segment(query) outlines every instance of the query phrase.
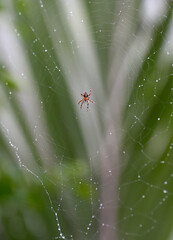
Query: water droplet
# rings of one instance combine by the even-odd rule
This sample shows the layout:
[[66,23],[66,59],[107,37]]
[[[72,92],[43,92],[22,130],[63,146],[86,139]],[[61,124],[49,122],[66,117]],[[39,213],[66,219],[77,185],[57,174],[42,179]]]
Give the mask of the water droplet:
[[72,15],[73,17],[73,12],[72,11],[69,12],[71,17]]

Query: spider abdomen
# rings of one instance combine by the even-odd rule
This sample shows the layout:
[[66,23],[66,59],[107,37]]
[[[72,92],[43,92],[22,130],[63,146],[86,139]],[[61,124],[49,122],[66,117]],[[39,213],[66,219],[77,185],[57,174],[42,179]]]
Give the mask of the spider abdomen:
[[85,92],[84,95],[85,98],[89,97],[88,96],[87,92]]

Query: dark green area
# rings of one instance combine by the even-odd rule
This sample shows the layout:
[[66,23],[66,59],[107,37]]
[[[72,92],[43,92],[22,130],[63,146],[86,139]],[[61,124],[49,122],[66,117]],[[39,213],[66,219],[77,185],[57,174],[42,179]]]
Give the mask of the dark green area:
[[[31,128],[32,117],[26,117],[25,111],[18,95],[22,90],[7,65],[1,62],[0,69],[0,88],[4,94],[0,98],[0,108],[2,115],[10,110],[14,118],[10,121],[15,121],[24,140],[20,146],[15,146],[19,136],[14,136],[12,141],[8,132],[0,120],[0,239],[7,240],[39,240],[58,239],[62,240],[64,235],[66,240],[100,240],[100,228],[103,224],[100,219],[101,211],[101,191],[103,187],[108,188],[114,179],[110,180],[109,169],[105,184],[100,185],[102,163],[98,157],[104,145],[107,135],[97,141],[102,145],[91,161],[91,152],[84,137],[88,130],[82,127],[81,120],[77,117],[74,100],[67,81],[67,76],[71,71],[70,66],[62,61],[63,56],[68,57],[69,63],[73,63],[75,72],[75,60],[82,54],[73,37],[73,32],[68,20],[69,15],[63,15],[64,11],[61,1],[51,0],[13,0],[10,8],[4,10],[13,15],[12,21],[20,35],[19,39],[31,73],[41,108],[40,113],[35,113],[38,120],[42,114],[46,130],[39,135],[51,146],[45,160],[39,149],[47,153],[41,141],[37,144],[35,130]],[[116,226],[109,224],[104,228],[117,230],[119,240],[169,240],[172,233],[173,201],[173,87],[173,59],[165,60],[165,47],[169,30],[172,23],[172,2],[167,2],[165,13],[158,22],[151,27],[152,40],[138,66],[134,67],[134,77],[127,73],[127,78],[132,84],[126,104],[125,110],[119,118],[124,120],[116,131],[123,134],[120,145],[119,173],[120,177],[117,189],[118,195],[118,206],[111,210],[117,215],[117,222]],[[85,10],[94,53],[97,57],[96,64],[100,70],[100,86],[104,85],[106,102],[110,96],[109,89],[115,84],[108,82],[110,72],[114,67],[116,54],[122,51],[118,66],[123,65],[127,54],[131,48],[136,37],[147,28],[142,22],[142,1],[134,1],[130,4],[128,1],[98,0],[81,1]],[[97,116],[102,128],[100,136],[107,134],[107,109],[102,108],[97,100],[96,107],[101,109]],[[83,76],[87,78],[90,74],[85,67],[85,62],[81,62]],[[53,38],[51,34],[56,28],[57,34],[57,39]],[[116,119],[111,119],[111,123],[117,125]],[[112,153],[110,151],[105,159],[105,163]],[[4,9],[0,2],[0,14]],[[115,106],[109,106],[112,113]],[[129,29],[119,27],[125,27],[128,23]],[[120,35],[119,40],[115,37]],[[74,55],[73,46],[76,51]],[[109,207],[109,203],[105,207]]]

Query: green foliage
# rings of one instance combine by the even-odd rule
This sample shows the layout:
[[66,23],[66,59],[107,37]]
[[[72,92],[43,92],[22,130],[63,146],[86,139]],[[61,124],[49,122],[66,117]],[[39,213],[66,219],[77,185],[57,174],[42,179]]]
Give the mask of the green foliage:
[[10,90],[17,90],[17,84],[15,82],[14,78],[10,75],[8,71],[2,67],[0,69],[0,81],[1,85],[5,86]]
[[[165,240],[170,238],[172,231],[172,220],[173,216],[172,201],[173,171],[172,167],[173,127],[173,110],[172,58],[165,60],[164,52],[172,21],[172,2],[168,1],[164,14],[155,25],[150,26],[150,31],[145,30],[146,25],[141,21],[142,4],[137,1],[127,4],[112,0],[102,1],[75,1],[76,5],[56,0],[51,1],[45,0],[40,1],[30,0],[12,0],[10,7],[6,9],[9,15],[14,25],[13,32],[18,32],[17,41],[22,50],[22,56],[27,62],[26,67],[32,79],[26,77],[28,82],[33,86],[34,95],[37,92],[37,100],[33,99],[34,105],[39,105],[37,112],[31,103],[19,96],[29,91],[29,83],[24,89],[19,85],[10,70],[2,64],[0,70],[0,86],[5,98],[1,100],[0,141],[0,238],[13,240],[28,239],[63,239],[63,234],[66,239],[103,239],[102,230],[116,232],[118,239],[131,240],[138,239],[142,240],[149,239]],[[85,86],[94,88],[94,95],[96,102],[92,110],[86,113],[84,109],[78,115],[76,93],[80,96],[79,88]],[[109,198],[102,189],[109,190],[109,185],[114,187],[117,202],[111,210],[112,214],[116,216],[116,222],[108,223],[105,227],[102,211],[111,207],[111,200],[102,205],[102,199]],[[131,61],[124,65],[131,52],[134,48],[133,43],[143,33],[146,38],[145,31],[151,38],[146,49],[139,51],[137,45],[133,55],[140,52],[138,59],[134,68]],[[119,98],[114,95],[115,86],[119,80],[118,88],[123,80],[125,91],[116,91],[123,97]],[[113,136],[118,141],[109,141],[107,136],[111,125]],[[17,62],[9,62],[14,69],[20,67]],[[112,175],[115,168],[119,177]],[[0,62],[7,62],[1,56]],[[28,104],[34,110],[31,114]],[[43,130],[35,131],[38,126]],[[4,115],[7,119],[4,125]],[[102,153],[106,149],[106,156]],[[106,178],[102,177],[106,171]],[[120,104],[120,110],[116,107]]]

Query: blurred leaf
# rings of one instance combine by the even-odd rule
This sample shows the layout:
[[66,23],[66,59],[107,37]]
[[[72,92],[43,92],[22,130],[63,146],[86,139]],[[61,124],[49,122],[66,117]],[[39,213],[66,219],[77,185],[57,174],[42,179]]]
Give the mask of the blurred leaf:
[[[2,160],[0,168],[0,239],[46,239],[102,239],[114,240],[118,234],[120,240],[149,239],[167,240],[171,236],[173,215],[172,202],[173,171],[172,167],[173,129],[173,101],[172,66],[162,55],[167,43],[167,37],[172,21],[172,1],[164,2],[166,11],[157,23],[149,27],[150,31],[146,32],[147,26],[141,21],[144,9],[143,1],[79,1],[17,0],[12,0],[9,9],[10,25],[13,21],[12,32],[17,33],[17,41],[21,47],[23,56],[27,59],[27,71],[31,73],[38,99],[39,111],[28,117],[19,97],[21,91],[14,78],[2,65],[0,72],[0,81],[12,110],[8,117],[8,123],[12,114],[16,118],[19,130],[26,142],[31,155],[26,155],[21,142],[21,150],[15,145],[18,140],[17,134],[11,141],[8,127],[1,126],[0,139],[0,156]],[[97,98],[96,111],[80,112],[76,111],[77,102],[74,96],[78,89],[78,84],[86,86],[93,83],[95,94]],[[118,93],[128,100],[123,116],[123,124],[116,120],[122,118],[121,100],[113,97],[113,103],[118,100],[120,111],[107,100],[113,96],[113,87],[117,83]],[[145,44],[145,34],[150,34],[151,30],[151,36],[147,50],[142,50],[132,44],[137,40]],[[130,96],[126,97],[119,87],[118,80],[126,81],[125,88],[129,85],[131,89],[126,89]],[[134,48],[134,55],[139,55],[139,62],[134,67],[129,56]],[[116,188],[119,196],[111,198]],[[37,133],[39,140],[37,145],[34,139]],[[123,139],[118,139],[119,132],[123,133]],[[114,144],[114,140],[121,141],[119,146]],[[105,148],[107,152],[103,158],[102,154]],[[14,67],[16,63],[8,61]],[[16,128],[13,122],[10,127]],[[112,175],[116,168],[117,174]],[[15,16],[11,15],[11,8]],[[116,175],[121,175],[119,180]],[[114,204],[113,199],[118,200]],[[86,64],[91,61],[91,65]],[[96,69],[92,68],[95,64]]]
[[1,67],[0,70],[0,83],[5,86],[6,86],[11,90],[18,90],[18,87],[16,83],[15,84],[15,79],[8,73],[10,72],[5,71],[7,70]]

